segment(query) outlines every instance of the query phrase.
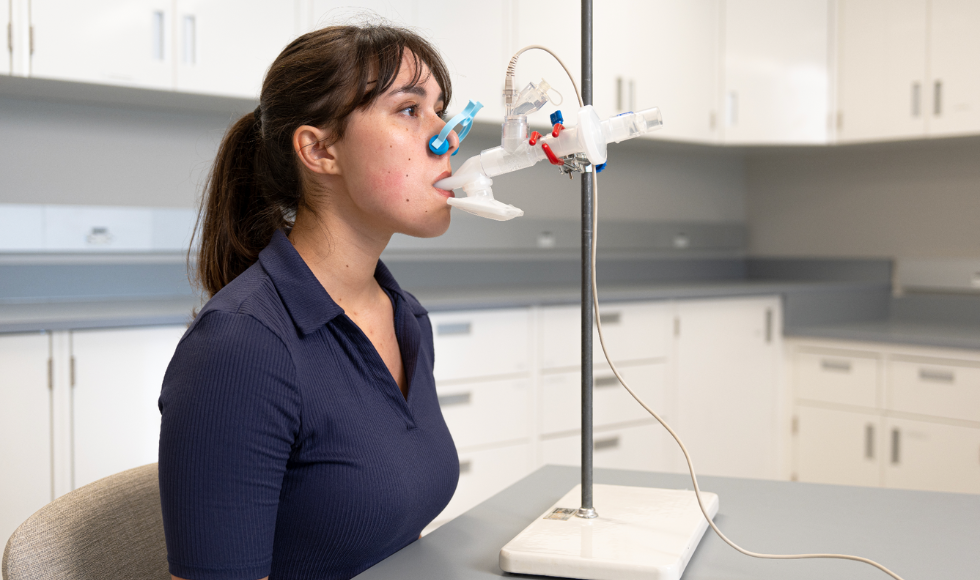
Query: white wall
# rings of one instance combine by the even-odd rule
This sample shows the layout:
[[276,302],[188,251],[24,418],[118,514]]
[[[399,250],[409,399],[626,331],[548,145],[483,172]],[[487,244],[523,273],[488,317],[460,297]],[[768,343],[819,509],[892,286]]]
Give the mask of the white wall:
[[980,137],[826,147],[774,148],[756,151],[747,155],[745,169],[749,254],[769,256],[814,256],[923,258],[951,258],[980,257]]

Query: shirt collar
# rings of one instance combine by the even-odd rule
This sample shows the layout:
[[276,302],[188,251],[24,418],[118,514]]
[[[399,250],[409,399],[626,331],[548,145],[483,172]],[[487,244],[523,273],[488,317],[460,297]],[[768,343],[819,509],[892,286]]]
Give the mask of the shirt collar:
[[[344,310],[334,302],[282,231],[276,230],[268,246],[260,252],[259,261],[273,283],[294,323],[304,335],[314,332],[336,317],[344,314]],[[379,285],[402,299],[409,307],[414,315],[420,316],[428,313],[412,295],[402,290],[388,269],[379,258],[374,275]]]

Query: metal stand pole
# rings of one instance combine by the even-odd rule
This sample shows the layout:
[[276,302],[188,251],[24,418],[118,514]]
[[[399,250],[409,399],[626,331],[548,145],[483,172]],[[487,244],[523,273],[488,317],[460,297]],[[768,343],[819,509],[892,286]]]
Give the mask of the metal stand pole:
[[[582,258],[581,349],[582,424],[581,429],[582,459],[582,495],[581,506],[576,515],[585,518],[594,518],[598,516],[593,504],[593,324],[594,315],[592,282],[594,274],[591,259],[593,226],[593,193],[591,172],[583,172],[581,176],[582,236]],[[581,85],[583,105],[591,105],[593,97],[592,42],[593,16],[593,0],[581,0],[581,58],[582,64]]]

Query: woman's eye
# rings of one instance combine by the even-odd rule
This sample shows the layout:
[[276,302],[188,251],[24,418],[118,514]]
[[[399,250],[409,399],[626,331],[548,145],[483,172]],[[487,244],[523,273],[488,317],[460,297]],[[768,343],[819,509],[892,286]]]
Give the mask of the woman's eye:
[[413,117],[417,115],[418,111],[418,106],[416,105],[412,105],[402,109],[401,113],[402,112],[407,112],[408,115]]

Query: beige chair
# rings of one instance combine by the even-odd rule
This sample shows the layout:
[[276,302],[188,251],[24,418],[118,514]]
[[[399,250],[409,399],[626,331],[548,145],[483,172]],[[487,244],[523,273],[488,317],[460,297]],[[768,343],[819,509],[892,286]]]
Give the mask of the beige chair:
[[3,554],[2,575],[4,580],[81,580],[170,579],[168,567],[157,475],[157,464],[154,463],[119,473],[100,480],[60,497],[40,510],[18,527],[7,543]]

